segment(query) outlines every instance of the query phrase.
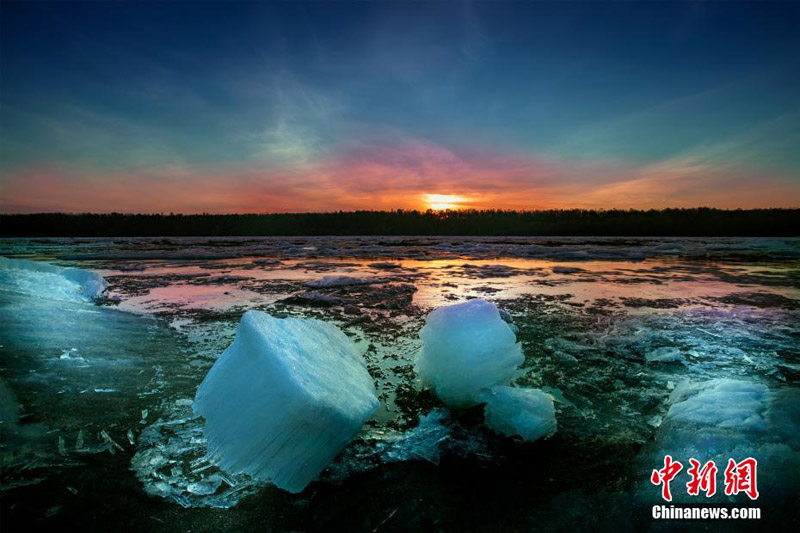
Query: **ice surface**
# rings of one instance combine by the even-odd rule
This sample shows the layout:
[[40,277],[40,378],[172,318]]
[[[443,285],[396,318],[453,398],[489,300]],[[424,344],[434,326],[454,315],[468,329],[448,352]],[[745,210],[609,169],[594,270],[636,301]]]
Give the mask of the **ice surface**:
[[517,368],[524,360],[521,348],[511,328],[501,317],[498,309],[494,304],[481,299],[473,299],[466,302],[437,309],[430,313],[420,334],[423,345],[417,361],[417,372],[424,384],[432,388],[442,400],[452,406],[467,407],[481,403],[479,397],[482,390],[495,385],[508,384]]
[[73,301],[90,301],[101,296],[107,285],[104,279],[96,273],[76,268],[63,268],[44,262],[33,261],[0,257],[0,281],[7,290],[44,298]]
[[195,414],[205,417],[209,456],[225,470],[234,473],[244,472],[257,479],[268,480],[291,492],[300,492],[329,464],[379,406],[373,382],[353,342],[333,325],[313,319],[279,319],[258,311],[249,311],[242,317],[234,341],[216,362],[197,391],[194,406]]
[[557,428],[553,399],[546,393],[537,389],[517,388],[506,386],[494,386],[483,393],[482,398],[486,403],[484,410],[485,424],[497,433],[510,437],[518,436],[527,441],[534,441],[554,434]]

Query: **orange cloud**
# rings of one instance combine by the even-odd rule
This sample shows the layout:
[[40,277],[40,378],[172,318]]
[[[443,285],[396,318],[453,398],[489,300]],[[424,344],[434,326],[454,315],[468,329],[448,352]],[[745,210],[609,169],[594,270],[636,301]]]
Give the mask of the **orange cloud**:
[[[195,169],[179,167],[121,172],[83,172],[51,166],[15,169],[0,178],[0,208],[4,213],[56,211],[73,212],[181,212],[185,213],[284,212],[371,209],[425,209],[435,204],[452,204],[456,207],[520,209],[557,208],[646,208],[704,206],[731,208],[800,206],[800,188],[797,177],[711,165],[697,158],[676,159],[639,167],[603,162],[577,164],[534,157],[453,150],[425,141],[407,140],[396,142],[352,145],[337,155],[317,162],[288,167]],[[425,195],[446,195],[460,198],[457,202],[433,202]]]

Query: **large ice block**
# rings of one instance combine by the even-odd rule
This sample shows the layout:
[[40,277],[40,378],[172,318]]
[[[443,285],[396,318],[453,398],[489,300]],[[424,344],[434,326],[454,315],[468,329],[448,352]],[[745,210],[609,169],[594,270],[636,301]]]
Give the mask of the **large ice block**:
[[483,389],[500,384],[508,384],[517,368],[524,360],[521,348],[511,328],[501,317],[497,308],[494,304],[481,299],[473,299],[466,302],[437,309],[430,313],[420,334],[423,345],[417,361],[417,372],[424,384],[432,388],[443,401],[451,406],[466,407],[480,403],[479,395]]
[[258,479],[267,480],[290,492],[300,492],[329,464],[379,406],[373,382],[354,343],[336,326],[314,319],[276,318],[260,311],[248,311],[241,319],[234,341],[218,359],[198,389],[194,404],[195,413],[204,417],[209,456],[223,469],[233,473],[244,472]]
[[43,298],[72,301],[89,301],[101,297],[107,286],[106,281],[97,273],[75,268],[64,268],[44,262],[0,257],[0,281],[7,290]]
[[484,410],[484,420],[486,425],[497,433],[510,437],[518,436],[527,441],[534,441],[544,437],[548,437],[556,432],[557,426],[553,401],[549,395],[539,389],[516,388],[505,386],[494,386],[483,393],[481,397],[486,403]]

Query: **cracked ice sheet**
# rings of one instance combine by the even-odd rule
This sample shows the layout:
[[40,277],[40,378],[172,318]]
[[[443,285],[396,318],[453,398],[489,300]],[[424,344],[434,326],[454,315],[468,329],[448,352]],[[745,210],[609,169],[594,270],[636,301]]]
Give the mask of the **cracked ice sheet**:
[[[45,477],[59,468],[79,465],[82,456],[89,453],[118,452],[129,431],[138,433],[137,425],[139,409],[152,408],[153,398],[164,390],[166,383],[157,384],[160,366],[171,370],[183,347],[178,339],[157,321],[84,302],[43,299],[0,290],[0,342],[3,359],[3,372],[7,401],[17,405],[9,414],[10,423],[2,431],[2,485],[7,486]],[[173,379],[178,383],[182,379],[180,372],[173,372]]]
[[[559,403],[559,423],[582,435],[615,433],[622,438],[646,442],[666,409],[667,399],[676,384],[685,379],[704,380],[719,377],[756,378],[769,383],[797,386],[798,376],[793,362],[800,354],[798,343],[797,311],[716,308],[661,310],[645,314],[620,312],[595,315],[564,314],[550,315],[544,310],[534,324],[518,321],[527,358],[525,372],[517,381],[520,386],[557,388],[563,400]],[[542,342],[535,339],[547,327],[556,327],[554,333]],[[681,358],[647,359],[650,354],[667,352]],[[536,355],[531,355],[533,344],[539,346]]]

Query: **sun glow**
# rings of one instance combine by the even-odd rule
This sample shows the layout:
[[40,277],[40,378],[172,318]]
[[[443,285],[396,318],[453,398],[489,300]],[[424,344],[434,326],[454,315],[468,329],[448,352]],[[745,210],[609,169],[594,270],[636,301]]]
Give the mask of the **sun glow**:
[[466,198],[456,195],[434,194],[427,194],[423,196],[423,201],[428,208],[434,210],[439,210],[458,209],[463,207],[462,203],[466,202]]

